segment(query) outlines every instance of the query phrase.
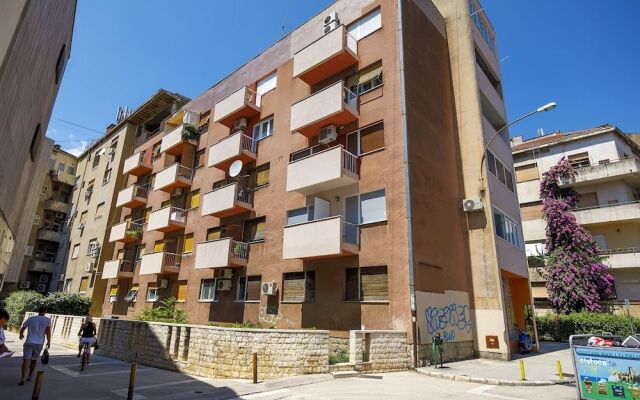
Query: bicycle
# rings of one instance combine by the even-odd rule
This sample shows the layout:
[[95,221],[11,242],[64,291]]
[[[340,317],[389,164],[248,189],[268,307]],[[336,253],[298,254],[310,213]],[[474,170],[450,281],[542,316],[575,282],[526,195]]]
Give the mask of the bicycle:
[[90,354],[90,347],[89,343],[84,343],[82,348],[81,359],[81,372],[82,370],[83,372],[85,365],[89,364]]

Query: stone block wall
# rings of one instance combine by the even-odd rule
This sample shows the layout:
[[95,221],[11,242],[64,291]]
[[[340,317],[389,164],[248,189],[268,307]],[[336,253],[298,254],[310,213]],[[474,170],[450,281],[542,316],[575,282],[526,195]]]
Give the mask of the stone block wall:
[[350,333],[350,347],[349,351],[350,359],[350,363],[354,364],[356,369],[363,373],[370,373],[406,370],[412,368],[411,356],[411,347],[407,343],[407,333],[403,331],[369,330],[352,330]]
[[[476,356],[474,350],[472,341],[461,341],[459,342],[447,342],[443,343],[442,348],[443,352],[442,357],[445,364],[449,362],[457,361],[474,358]],[[431,344],[418,346],[418,354],[419,366],[426,366],[432,359],[432,348]]]

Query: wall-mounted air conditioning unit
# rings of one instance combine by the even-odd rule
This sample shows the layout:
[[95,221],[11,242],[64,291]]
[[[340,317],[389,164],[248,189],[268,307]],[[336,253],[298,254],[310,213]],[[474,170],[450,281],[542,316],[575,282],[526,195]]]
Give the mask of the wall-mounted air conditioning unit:
[[234,131],[245,130],[247,127],[247,118],[243,117],[241,118],[240,118],[234,122],[234,128],[233,126]]
[[36,291],[40,293],[46,293],[47,289],[47,285],[45,284],[38,284],[36,287]]
[[219,291],[227,291],[231,290],[232,285],[232,281],[228,279],[219,279],[221,280],[217,280],[217,285],[216,290]]
[[222,269],[219,277],[221,278],[228,279],[232,279],[233,275],[233,271],[234,270],[226,268],[228,269]]
[[161,279],[160,279],[157,281],[158,285],[157,287],[160,289],[164,289],[168,288],[169,280],[165,278]]
[[85,272],[92,272],[94,270],[95,264],[94,262],[88,262],[85,267]]
[[65,218],[65,214],[60,212],[56,212],[55,217],[59,219],[63,219]]
[[339,23],[339,20],[337,11],[333,11],[324,17],[323,21],[323,25],[325,25],[325,26],[335,22]]
[[39,278],[39,283],[48,283],[49,281],[49,276],[47,275],[40,275]]
[[321,128],[319,132],[318,142],[323,144],[327,144],[332,142],[336,140],[337,138],[337,129],[336,125],[328,125],[326,126]]
[[264,295],[271,296],[276,294],[278,289],[277,284],[276,282],[272,281],[268,282],[266,282],[262,283],[261,287],[261,291],[262,295]]
[[22,289],[29,289],[31,285],[31,282],[29,281],[21,281],[19,285],[19,288]]
[[469,212],[478,211],[483,209],[483,204],[481,200],[479,199],[464,199],[462,203],[462,207],[465,212]]
[[334,30],[339,27],[339,22],[335,21],[323,26],[323,34],[326,35]]

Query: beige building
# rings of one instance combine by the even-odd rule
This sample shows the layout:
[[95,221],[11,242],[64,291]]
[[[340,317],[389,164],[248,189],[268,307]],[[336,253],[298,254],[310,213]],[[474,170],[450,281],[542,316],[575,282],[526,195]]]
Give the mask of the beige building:
[[254,321],[267,327],[288,328],[313,327],[329,330],[336,347],[347,340],[350,330],[404,330],[418,358],[427,358],[433,334],[445,338],[448,359],[477,355],[508,358],[517,347],[514,325],[532,330],[530,290],[509,146],[506,134],[490,147],[489,167],[481,168],[485,142],[506,122],[495,34],[480,5],[476,1],[382,0],[339,0],[165,119],[158,135],[140,136],[123,170],[116,215],[108,240],[115,245],[101,274],[106,288],[102,314],[129,318],[173,295],[194,323]]
[[115,203],[118,189],[124,184],[124,178],[121,172],[126,159],[130,155],[135,143],[139,138],[157,133],[164,118],[187,101],[181,96],[161,89],[130,115],[126,115],[115,125],[109,126],[105,135],[88,147],[79,157],[75,179],[75,189],[73,193],[73,208],[68,223],[70,231],[70,244],[64,277],[63,291],[71,293],[78,293],[92,299],[91,313],[99,315],[105,290],[105,281],[100,279],[104,261],[110,259],[113,252],[113,244],[108,241],[108,227],[119,218]]
[[542,174],[556,164],[563,157],[567,157],[577,173],[571,181],[562,183],[563,186],[572,187],[579,195],[579,203],[574,211],[577,221],[589,231],[598,244],[615,279],[615,295],[610,301],[619,311],[627,298],[630,302],[632,312],[640,315],[640,148],[632,135],[626,135],[614,126],[605,125],[589,129],[569,132],[558,132],[524,141],[519,137],[511,141],[523,224],[523,229],[536,310],[541,311],[549,308],[544,279],[539,271],[543,263],[546,222],[542,219],[542,202],[539,196],[539,187]]
[[[32,1],[14,0],[0,2],[0,110],[0,135],[2,142],[0,149],[0,290],[6,277],[11,286],[16,283],[26,242],[31,231],[32,216],[38,201],[40,180],[46,170],[53,143],[45,138],[46,132],[52,109],[70,53],[76,1],[70,0]],[[11,255],[15,249],[18,253]]]

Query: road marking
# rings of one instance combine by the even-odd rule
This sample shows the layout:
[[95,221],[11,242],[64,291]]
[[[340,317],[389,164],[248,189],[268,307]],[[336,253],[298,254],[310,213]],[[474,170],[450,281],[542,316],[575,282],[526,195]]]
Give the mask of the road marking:
[[[57,371],[67,375],[73,378],[84,377],[96,376],[116,374],[127,373],[131,372],[128,370],[103,372],[89,373],[74,371],[69,368],[62,366],[51,366],[51,368]],[[140,372],[150,370],[155,370],[155,368],[140,368],[136,371]]]
[[[136,391],[147,389],[169,386],[197,382],[205,382],[213,379],[207,378],[200,378],[198,379],[193,379],[174,382],[161,383],[135,387]],[[127,397],[128,392],[128,388],[121,389],[113,390],[112,389],[112,393],[123,397]],[[134,399],[144,399],[147,397],[142,395],[134,393]]]
[[485,393],[485,392],[492,389],[496,387],[495,385],[483,385],[467,391],[467,393],[475,394],[477,395],[494,398],[506,400],[525,400],[521,398],[500,395],[499,394]]
[[275,395],[288,393],[292,392],[288,389],[284,388],[283,389],[279,389],[270,391],[251,394],[238,397],[234,400],[238,399],[239,400],[248,400]]
[[[98,365],[117,364],[125,364],[129,365],[128,363],[121,361],[111,361],[109,362],[93,362],[89,365]],[[78,363],[72,363],[74,364],[69,364],[57,365],[55,366],[62,367],[67,367],[78,366]]]

